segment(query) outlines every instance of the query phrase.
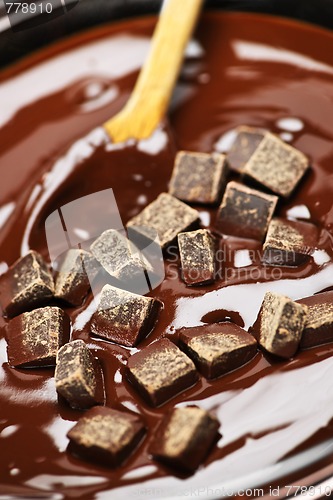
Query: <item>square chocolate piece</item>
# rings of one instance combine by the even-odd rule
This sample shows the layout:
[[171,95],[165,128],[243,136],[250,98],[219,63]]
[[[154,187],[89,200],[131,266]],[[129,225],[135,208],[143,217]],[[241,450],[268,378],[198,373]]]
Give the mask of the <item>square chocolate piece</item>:
[[310,223],[279,218],[271,219],[263,247],[263,260],[267,265],[282,266],[298,266],[307,262],[314,251],[318,241],[318,231],[317,227]]
[[233,181],[228,183],[224,196],[217,215],[216,226],[218,230],[225,234],[262,241],[264,238],[270,221],[272,217],[278,200],[277,196],[266,194]]
[[252,359],[257,354],[257,342],[253,336],[237,325],[230,323],[218,323],[214,324],[206,325],[196,327],[184,328],[179,331],[179,345],[194,362],[197,368],[203,376],[209,379],[215,378],[240,367]]
[[265,135],[265,131],[261,129],[257,128],[244,126],[237,127],[237,135],[234,142],[227,155],[227,161],[230,168],[238,172],[242,172],[245,165],[257,148]]
[[114,342],[121,345],[132,347],[136,345],[146,336],[150,333],[154,326],[162,303],[155,299],[148,297],[135,294],[115,287],[110,285],[105,285],[102,290],[99,305],[97,310],[93,315],[91,321],[91,332],[103,338]]
[[263,139],[245,166],[243,172],[247,176],[271,191],[284,197],[289,197],[309,167],[309,160],[303,153],[286,143],[271,133],[266,133]]
[[300,345],[301,349],[305,349],[333,342],[333,291],[328,291],[298,300],[297,302],[308,307],[308,311],[302,336]]
[[70,320],[63,310],[57,307],[45,307],[21,314],[9,322],[6,333],[8,361],[11,366],[25,368],[55,366],[56,362],[56,356],[59,348],[69,340],[70,330]]
[[73,306],[80,306],[87,295],[90,289],[90,283],[97,273],[98,264],[92,255],[87,251],[79,249],[70,249],[65,255],[56,274],[55,285],[55,297]]
[[0,279],[0,300],[4,314],[9,317],[13,317],[17,315],[48,303],[53,296],[54,292],[54,285],[52,276],[46,264],[40,254],[32,250],[28,254],[16,261]]
[[204,460],[219,436],[218,431],[220,425],[217,419],[205,410],[195,406],[188,406],[173,409],[167,413],[158,429],[150,446],[149,451],[154,458],[174,468],[189,472],[194,472]]
[[194,152],[180,151],[176,156],[174,168],[170,182],[169,191],[170,194],[186,202],[214,205],[219,203],[221,199],[223,190],[226,184],[227,170],[225,155],[217,153],[210,154]]
[[148,403],[152,406],[158,406],[195,384],[198,379],[198,375],[194,363],[176,346],[169,340],[165,338],[154,342],[129,358],[127,368],[127,377],[135,388]]
[[78,421],[74,427],[69,431],[67,435],[70,440],[69,451],[72,453],[89,461],[114,468],[120,466],[134,450],[141,440],[145,433],[145,427],[140,417],[131,413],[119,411],[105,407],[94,407],[86,412]]
[[305,325],[308,307],[295,302],[285,296],[270,292],[266,292],[259,314],[259,343],[265,350],[277,356],[288,359],[294,356],[299,346],[303,330]]
[[182,278],[187,285],[190,286],[202,285],[212,283],[215,279],[215,240],[209,231],[205,229],[200,229],[200,230],[184,233],[180,233],[178,236],[178,242],[181,264],[181,272]]
[[199,219],[199,215],[198,211],[190,207],[178,199],[167,193],[162,193],[140,213],[131,219],[126,225],[141,236],[150,240],[155,238],[155,232],[157,232],[161,247],[165,248],[176,239],[177,235],[198,225]]
[[111,229],[105,231],[95,240],[90,249],[95,258],[110,275],[120,281],[126,282],[131,281],[136,275],[143,276],[146,270],[152,272],[152,267],[148,261],[140,252],[138,248],[123,234],[116,230]]
[[101,370],[98,361],[95,359],[83,340],[75,340],[66,344],[58,350],[55,374],[55,383],[57,392],[65,399],[72,408],[81,410],[89,408],[94,405],[103,403],[104,399],[104,390]]

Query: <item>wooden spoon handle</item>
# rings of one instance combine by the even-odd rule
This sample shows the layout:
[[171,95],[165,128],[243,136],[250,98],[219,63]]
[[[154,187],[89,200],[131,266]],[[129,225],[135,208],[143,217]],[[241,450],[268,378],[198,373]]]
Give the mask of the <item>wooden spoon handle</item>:
[[165,115],[173,89],[183,61],[184,52],[197,20],[203,0],[168,0],[164,5],[154,32],[148,57],[142,69],[130,98],[125,106],[119,113],[104,124],[105,129],[113,142],[121,142],[131,138],[139,140],[150,136]]

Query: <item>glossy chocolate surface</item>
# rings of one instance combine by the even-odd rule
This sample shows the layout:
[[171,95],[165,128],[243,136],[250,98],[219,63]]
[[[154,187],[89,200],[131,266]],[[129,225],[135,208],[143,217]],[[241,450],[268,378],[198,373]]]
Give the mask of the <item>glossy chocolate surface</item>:
[[[290,200],[280,204],[277,215],[299,217],[317,224],[321,231],[320,245],[310,261],[301,267],[280,269],[261,265],[261,247],[258,242],[230,237],[220,238],[221,276],[214,284],[196,289],[186,287],[180,277],[178,260],[172,252],[166,264],[166,279],[150,294],[164,302],[165,307],[152,334],[140,344],[139,349],[166,334],[175,341],[180,328],[231,319],[247,329],[255,320],[265,291],[272,290],[299,299],[333,286],[333,253],[330,232],[333,226],[332,191],[333,137],[332,64],[333,36],[318,29],[272,18],[247,15],[210,13],[202,19],[175,93],[167,127],[160,129],[150,141],[120,149],[96,147],[89,157],[70,170],[63,167],[48,174],[57,158],[75,141],[118,111],[128,98],[147,50],[155,20],[151,18],[101,28],[59,44],[6,71],[0,78],[1,111],[0,116],[0,224],[1,272],[32,247],[47,257],[44,225],[47,215],[63,204],[107,187],[113,188],[124,224],[167,188],[176,151],[181,149],[206,152],[227,150],[230,129],[243,124],[268,129],[280,135],[310,157],[312,167]],[[149,430],[147,437],[125,464],[113,471],[81,461],[65,451],[69,442],[66,434],[82,414],[57,401],[52,369],[22,371],[8,367],[3,330],[0,342],[0,494],[64,499],[79,497],[83,499],[156,498],[162,495],[184,495],[199,488],[218,488],[224,481],[262,470],[286,456],[332,436],[333,398],[332,392],[333,344],[301,352],[291,361],[276,361],[261,353],[245,366],[211,383],[203,378],[194,386],[159,408],[152,409],[140,399],[125,378],[126,361],[133,351],[90,336],[87,325],[93,310],[87,308],[89,301],[81,307],[67,310],[74,324],[73,337],[85,340],[101,362],[104,371],[107,405],[116,409],[129,409],[140,413]],[[181,402],[200,404],[220,419],[222,437],[202,468],[190,477],[176,476],[167,468],[151,460],[147,451],[151,439],[166,410]],[[197,205],[204,227],[214,227],[215,211]],[[311,480],[322,479],[324,472],[319,471]],[[314,466],[306,474],[315,473],[320,467]],[[331,466],[325,468],[325,474],[333,473]]]

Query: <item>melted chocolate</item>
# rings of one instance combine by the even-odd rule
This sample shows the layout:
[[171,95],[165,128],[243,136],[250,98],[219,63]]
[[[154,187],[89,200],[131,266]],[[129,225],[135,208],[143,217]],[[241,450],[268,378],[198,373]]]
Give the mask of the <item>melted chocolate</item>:
[[[268,129],[286,139],[310,157],[312,168],[291,199],[280,204],[278,215],[309,219],[321,229],[320,247],[309,262],[295,269],[275,269],[261,265],[261,246],[256,242],[229,237],[220,238],[221,277],[212,285],[189,290],[180,278],[178,257],[171,252],[166,263],[166,280],[149,295],[164,301],[165,308],[153,333],[140,344],[139,348],[165,335],[176,341],[179,328],[228,319],[248,328],[253,323],[266,290],[279,291],[297,300],[333,286],[333,252],[329,232],[333,226],[332,192],[333,132],[331,91],[333,68],[330,63],[333,46],[333,35],[315,28],[283,20],[244,14],[209,13],[203,17],[174,95],[168,126],[158,130],[151,141],[116,149],[102,144],[93,148],[89,158],[47,174],[66,148],[121,109],[130,93],[147,50],[155,19],[149,18],[100,28],[56,45],[10,68],[1,75],[0,156],[1,167],[0,250],[2,272],[30,247],[47,256],[44,226],[46,217],[59,206],[85,195],[109,187],[113,188],[124,223],[168,187],[176,151],[180,149],[206,152],[226,150],[231,129],[243,124]],[[126,359],[135,351],[90,336],[87,323],[93,311],[89,300],[80,308],[67,310],[73,321],[73,338],[84,339],[100,359],[104,372],[108,406],[118,409],[127,408],[140,413],[149,428],[148,437],[125,464],[113,471],[81,461],[65,451],[68,441],[66,433],[82,414],[57,399],[52,370],[17,370],[8,366],[3,332],[0,341],[0,446],[1,494],[59,499],[79,497],[83,499],[106,498],[159,497],[162,493],[184,495],[202,488],[219,494],[224,479],[232,480],[263,469],[285,457],[330,437],[333,430],[332,381],[333,369],[333,344],[302,352],[289,362],[278,361],[260,353],[245,366],[211,383],[204,379],[160,408],[152,409],[142,401],[124,377]],[[196,475],[175,477],[169,469],[151,460],[147,451],[152,437],[166,410],[181,402],[196,403],[215,413],[221,422],[222,439]],[[198,205],[204,227],[213,227],[215,211]],[[333,471],[318,465],[299,474],[312,474],[311,480],[318,480]]]

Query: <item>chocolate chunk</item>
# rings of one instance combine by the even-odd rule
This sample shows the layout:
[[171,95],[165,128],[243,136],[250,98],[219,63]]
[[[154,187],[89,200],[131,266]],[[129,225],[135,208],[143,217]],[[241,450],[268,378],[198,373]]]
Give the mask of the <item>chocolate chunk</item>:
[[12,317],[40,306],[47,304],[49,300],[53,297],[54,289],[53,279],[42,257],[36,251],[30,251],[27,255],[16,261],[0,279],[0,300],[4,314],[10,317]]
[[102,379],[101,370],[98,361],[95,359],[83,340],[75,340],[66,344],[58,350],[55,374],[55,383],[57,392],[65,399],[72,408],[77,409],[85,409],[98,404],[103,403],[104,397],[103,383]]
[[161,302],[152,298],[135,294],[106,284],[102,289],[100,301],[97,311],[93,314],[91,322],[91,332],[105,339],[110,340],[121,345],[133,347],[143,338],[148,335],[153,328],[156,322],[158,313],[161,306]]
[[133,385],[151,406],[159,406],[194,384],[198,378],[198,374],[192,361],[168,339],[165,338],[154,342],[129,358],[127,368],[127,376]]
[[222,233],[228,234],[240,237],[253,239],[261,241],[263,240],[267,231],[268,225],[273,215],[278,199],[276,196],[266,194],[233,181],[228,183],[224,196],[217,215],[216,226]]
[[179,331],[179,340],[180,346],[193,361],[202,375],[209,379],[215,378],[238,368],[253,358],[257,351],[257,342],[252,335],[243,330],[241,327],[231,323],[218,323],[214,324],[188,328],[184,328]]
[[313,224],[285,219],[275,218],[270,222],[263,248],[263,260],[266,264],[284,266],[298,266],[308,261],[316,246],[318,238],[318,230]]
[[328,343],[333,342],[333,291],[328,291],[298,300],[297,302],[308,307],[308,313],[306,318],[305,325],[302,335],[300,346],[303,349],[305,349]]
[[178,234],[194,227],[198,224],[199,218],[199,213],[195,210],[171,195],[166,193],[162,193],[140,213],[129,221],[127,226],[149,240],[154,239],[151,234],[157,231],[161,247],[164,248],[169,244],[174,241]]
[[98,266],[96,261],[89,252],[79,249],[70,249],[65,255],[58,270],[55,281],[55,296],[69,304],[75,306],[81,305],[84,299],[89,292],[91,280],[96,276]]
[[149,451],[154,458],[174,468],[189,472],[194,472],[206,457],[209,451],[217,440],[218,436],[219,423],[215,417],[211,415],[205,410],[195,406],[186,406],[188,407],[175,408],[168,412],[158,429],[150,446]]
[[227,168],[226,160],[224,155],[217,153],[211,154],[181,151],[177,154],[169,188],[169,193],[174,196],[184,201],[192,203],[212,204],[216,204],[220,202],[223,190],[226,184]]
[[119,411],[105,407],[94,407],[86,412],[79,420],[75,426],[69,431],[67,435],[70,440],[69,451],[74,454],[94,463],[98,463],[105,466],[116,467],[120,465],[134,450],[137,446],[145,433],[145,428],[140,416]]
[[304,305],[294,302],[290,298],[271,292],[266,292],[259,314],[259,342],[262,347],[273,354],[287,359],[293,357],[299,346],[303,330],[305,325],[307,312],[308,308]]
[[118,231],[111,229],[103,232],[99,238],[91,245],[90,250],[96,259],[110,275],[118,280],[126,283],[130,281],[136,276],[142,276],[146,280],[144,276],[145,270],[152,272],[151,264],[144,257],[136,246],[126,238],[126,236]]
[[193,232],[181,233],[178,236],[178,243],[180,255],[182,279],[189,286],[201,285],[213,282],[215,278],[215,240],[208,230],[198,230]]
[[6,333],[8,361],[11,366],[26,368],[52,366],[56,365],[56,357],[58,349],[68,341],[70,333],[70,321],[67,315],[58,307],[45,307],[24,313],[13,319],[9,322]]
[[227,155],[227,161],[230,168],[238,172],[242,172],[245,165],[259,145],[265,135],[265,131],[261,129],[250,127],[245,126],[241,126],[237,128],[237,135],[234,142]]
[[284,143],[281,139],[270,133],[266,133],[259,145],[245,166],[243,172],[247,176],[259,183],[266,188],[275,193],[284,197],[289,197],[305,173],[309,166],[309,160],[304,154],[288,144]]

